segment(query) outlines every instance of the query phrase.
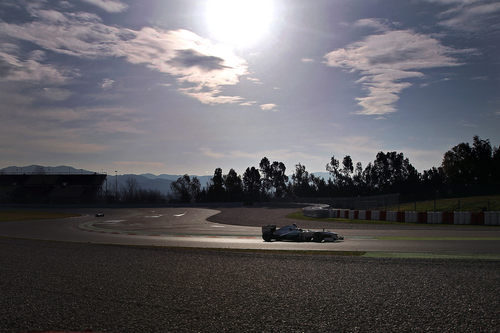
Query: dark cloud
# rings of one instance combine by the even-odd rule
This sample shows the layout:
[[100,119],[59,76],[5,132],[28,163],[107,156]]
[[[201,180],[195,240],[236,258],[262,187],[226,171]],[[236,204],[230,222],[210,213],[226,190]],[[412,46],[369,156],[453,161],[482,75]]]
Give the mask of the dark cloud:
[[220,70],[227,68],[227,67],[223,65],[224,59],[214,56],[207,56],[197,52],[193,50],[178,50],[175,57],[168,62],[175,66],[186,67],[198,67],[203,70],[207,71]]
[[10,64],[1,59],[0,60],[0,78],[6,77],[10,74],[11,70],[12,69]]

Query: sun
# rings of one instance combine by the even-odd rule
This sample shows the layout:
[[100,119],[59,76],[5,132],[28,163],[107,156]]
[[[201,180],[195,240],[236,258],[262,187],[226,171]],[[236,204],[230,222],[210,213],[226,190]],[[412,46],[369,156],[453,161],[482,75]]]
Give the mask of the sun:
[[208,0],[206,10],[206,17],[208,29],[211,37],[221,42],[240,48],[247,48],[253,46],[267,34],[273,19],[273,0]]

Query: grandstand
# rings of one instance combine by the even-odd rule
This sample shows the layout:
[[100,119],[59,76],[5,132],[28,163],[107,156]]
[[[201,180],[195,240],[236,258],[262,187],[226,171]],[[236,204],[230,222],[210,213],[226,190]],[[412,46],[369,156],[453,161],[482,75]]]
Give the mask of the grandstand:
[[5,203],[86,203],[96,201],[102,194],[102,186],[106,178],[106,174],[92,174],[0,174],[0,202]]

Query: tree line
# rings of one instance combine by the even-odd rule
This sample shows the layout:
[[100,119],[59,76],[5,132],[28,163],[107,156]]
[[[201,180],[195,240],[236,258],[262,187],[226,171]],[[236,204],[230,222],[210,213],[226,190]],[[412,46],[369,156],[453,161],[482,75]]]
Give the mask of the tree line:
[[184,175],[171,184],[175,200],[181,202],[217,202],[240,201],[250,202],[277,199],[289,199],[307,197],[335,197],[358,196],[399,193],[403,200],[420,200],[433,198],[437,195],[444,197],[467,195],[497,194],[500,190],[500,146],[493,147],[488,139],[484,140],[475,135],[472,143],[459,143],[444,154],[442,164],[419,173],[402,152],[378,152],[374,161],[363,167],[360,161],[354,164],[349,154],[340,160],[333,155],[325,168],[331,176],[328,180],[307,172],[305,165],[297,164],[290,180],[286,173],[286,167],[283,162],[275,161],[271,163],[267,157],[262,158],[258,167],[248,167],[241,177],[233,168],[225,175],[221,168],[216,168],[207,188],[202,188],[198,178]]

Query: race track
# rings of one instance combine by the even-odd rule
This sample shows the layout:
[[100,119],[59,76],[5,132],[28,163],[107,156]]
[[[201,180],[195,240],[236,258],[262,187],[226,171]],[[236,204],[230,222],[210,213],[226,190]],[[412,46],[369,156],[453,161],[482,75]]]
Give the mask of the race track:
[[[283,217],[291,209],[243,208],[222,208],[222,214],[217,210],[197,208],[123,208],[98,210],[83,209],[78,211],[82,216],[68,219],[7,222],[0,223],[0,236],[19,238],[91,243],[156,246],[274,250],[355,251],[401,253],[417,253],[439,255],[465,255],[500,258],[500,227],[475,226],[367,225],[355,225],[342,223],[311,222],[293,220]],[[304,228],[319,229],[326,228],[344,235],[345,241],[327,243],[264,242],[261,237],[261,225],[271,223],[281,225],[295,223]],[[104,217],[95,217],[95,212],[104,212]],[[222,223],[210,222],[208,218]]]

